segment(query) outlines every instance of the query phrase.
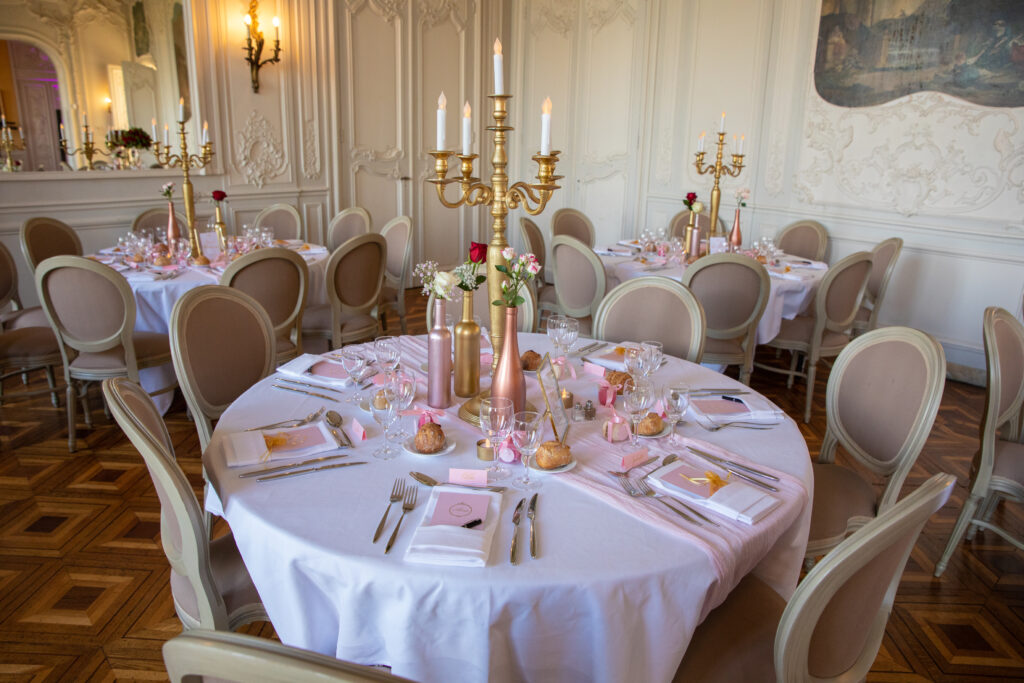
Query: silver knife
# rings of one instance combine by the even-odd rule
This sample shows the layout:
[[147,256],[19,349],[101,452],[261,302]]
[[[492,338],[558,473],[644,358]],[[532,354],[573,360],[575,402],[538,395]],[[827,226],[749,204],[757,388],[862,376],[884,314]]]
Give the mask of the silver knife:
[[717,460],[693,449],[691,447],[687,447],[691,452],[723,469],[741,479],[769,491],[778,492],[778,489],[763,482],[723,462]]
[[690,394],[692,396],[721,395],[730,395],[730,396],[750,394],[752,392],[746,391],[717,390],[715,389],[691,389]]
[[246,478],[274,473],[296,468],[303,467],[317,463],[341,458],[348,457],[348,454],[341,454],[314,458],[299,462],[282,465],[274,467],[256,470],[239,474],[239,478]]
[[537,559],[538,555],[535,528],[536,505],[538,497],[538,493],[534,493],[530,501],[527,512],[527,515],[530,521],[530,554],[533,559]]
[[510,563],[514,565],[517,563],[518,529],[521,516],[521,512],[527,499],[523,498],[518,502],[513,515],[513,523],[514,525],[512,542],[510,552]]
[[338,398],[318,393],[292,387],[284,386],[277,384],[273,384],[272,387],[273,388],[289,391],[336,402],[341,402]]
[[691,451],[708,457],[714,460],[722,462],[744,471],[776,482],[780,481],[779,477],[735,461],[719,457],[692,447],[688,447]]
[[274,380],[280,382],[285,382],[312,389],[317,389],[341,394],[345,393],[340,390],[316,384],[309,383],[285,377],[278,377]]
[[259,482],[277,479],[291,476],[304,474],[329,469],[368,464],[366,461],[353,462],[338,463],[298,470],[292,470],[285,472],[257,478]]

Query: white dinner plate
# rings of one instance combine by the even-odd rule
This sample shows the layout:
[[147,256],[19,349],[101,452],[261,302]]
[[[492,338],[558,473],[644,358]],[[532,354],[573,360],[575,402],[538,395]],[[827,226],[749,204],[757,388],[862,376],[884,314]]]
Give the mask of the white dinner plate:
[[652,439],[656,439],[664,437],[670,435],[672,431],[672,425],[666,422],[665,426],[661,431],[657,433],[652,435],[648,435],[638,434],[638,438]]
[[416,450],[414,446],[415,437],[411,437],[402,444],[405,451],[413,455],[433,457],[445,455],[451,453],[455,448],[457,444],[454,440],[446,438],[445,446],[439,451],[435,453],[422,453]]
[[537,464],[535,458],[531,458],[529,465],[531,470],[539,473],[550,474],[554,474],[566,472],[574,468],[577,463],[576,459],[573,457],[568,464],[556,468],[548,469],[541,468]]

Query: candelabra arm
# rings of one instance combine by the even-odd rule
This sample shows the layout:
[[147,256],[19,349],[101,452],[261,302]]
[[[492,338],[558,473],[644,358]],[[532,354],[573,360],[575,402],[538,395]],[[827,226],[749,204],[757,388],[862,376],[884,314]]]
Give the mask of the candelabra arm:
[[[517,182],[508,189],[506,196],[506,203],[511,211],[522,205],[524,210],[530,215],[537,215],[544,211],[549,200],[552,195],[552,191],[547,189],[540,189],[539,194],[534,192],[535,187],[529,184],[522,182]],[[530,207],[531,202],[535,208]]]

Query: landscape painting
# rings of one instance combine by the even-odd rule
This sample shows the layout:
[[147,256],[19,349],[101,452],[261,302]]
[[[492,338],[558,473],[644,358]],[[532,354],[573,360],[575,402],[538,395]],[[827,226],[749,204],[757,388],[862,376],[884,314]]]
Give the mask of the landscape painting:
[[823,99],[838,106],[857,107],[880,104],[915,92],[928,90],[942,92],[983,106],[1024,107],[1024,0],[823,0],[814,69],[816,89]]

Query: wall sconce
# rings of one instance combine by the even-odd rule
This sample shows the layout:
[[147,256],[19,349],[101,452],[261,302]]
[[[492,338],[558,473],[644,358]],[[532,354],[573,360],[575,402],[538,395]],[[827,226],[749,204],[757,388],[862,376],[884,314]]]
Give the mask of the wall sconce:
[[258,14],[258,0],[251,0],[248,14],[244,18],[247,30],[247,34],[245,50],[247,54],[246,61],[250,66],[252,87],[254,93],[259,91],[259,70],[265,63],[279,63],[280,45],[280,23],[278,17],[273,17],[272,23],[275,29],[274,51],[273,56],[261,61],[264,44],[263,34],[259,29]]

